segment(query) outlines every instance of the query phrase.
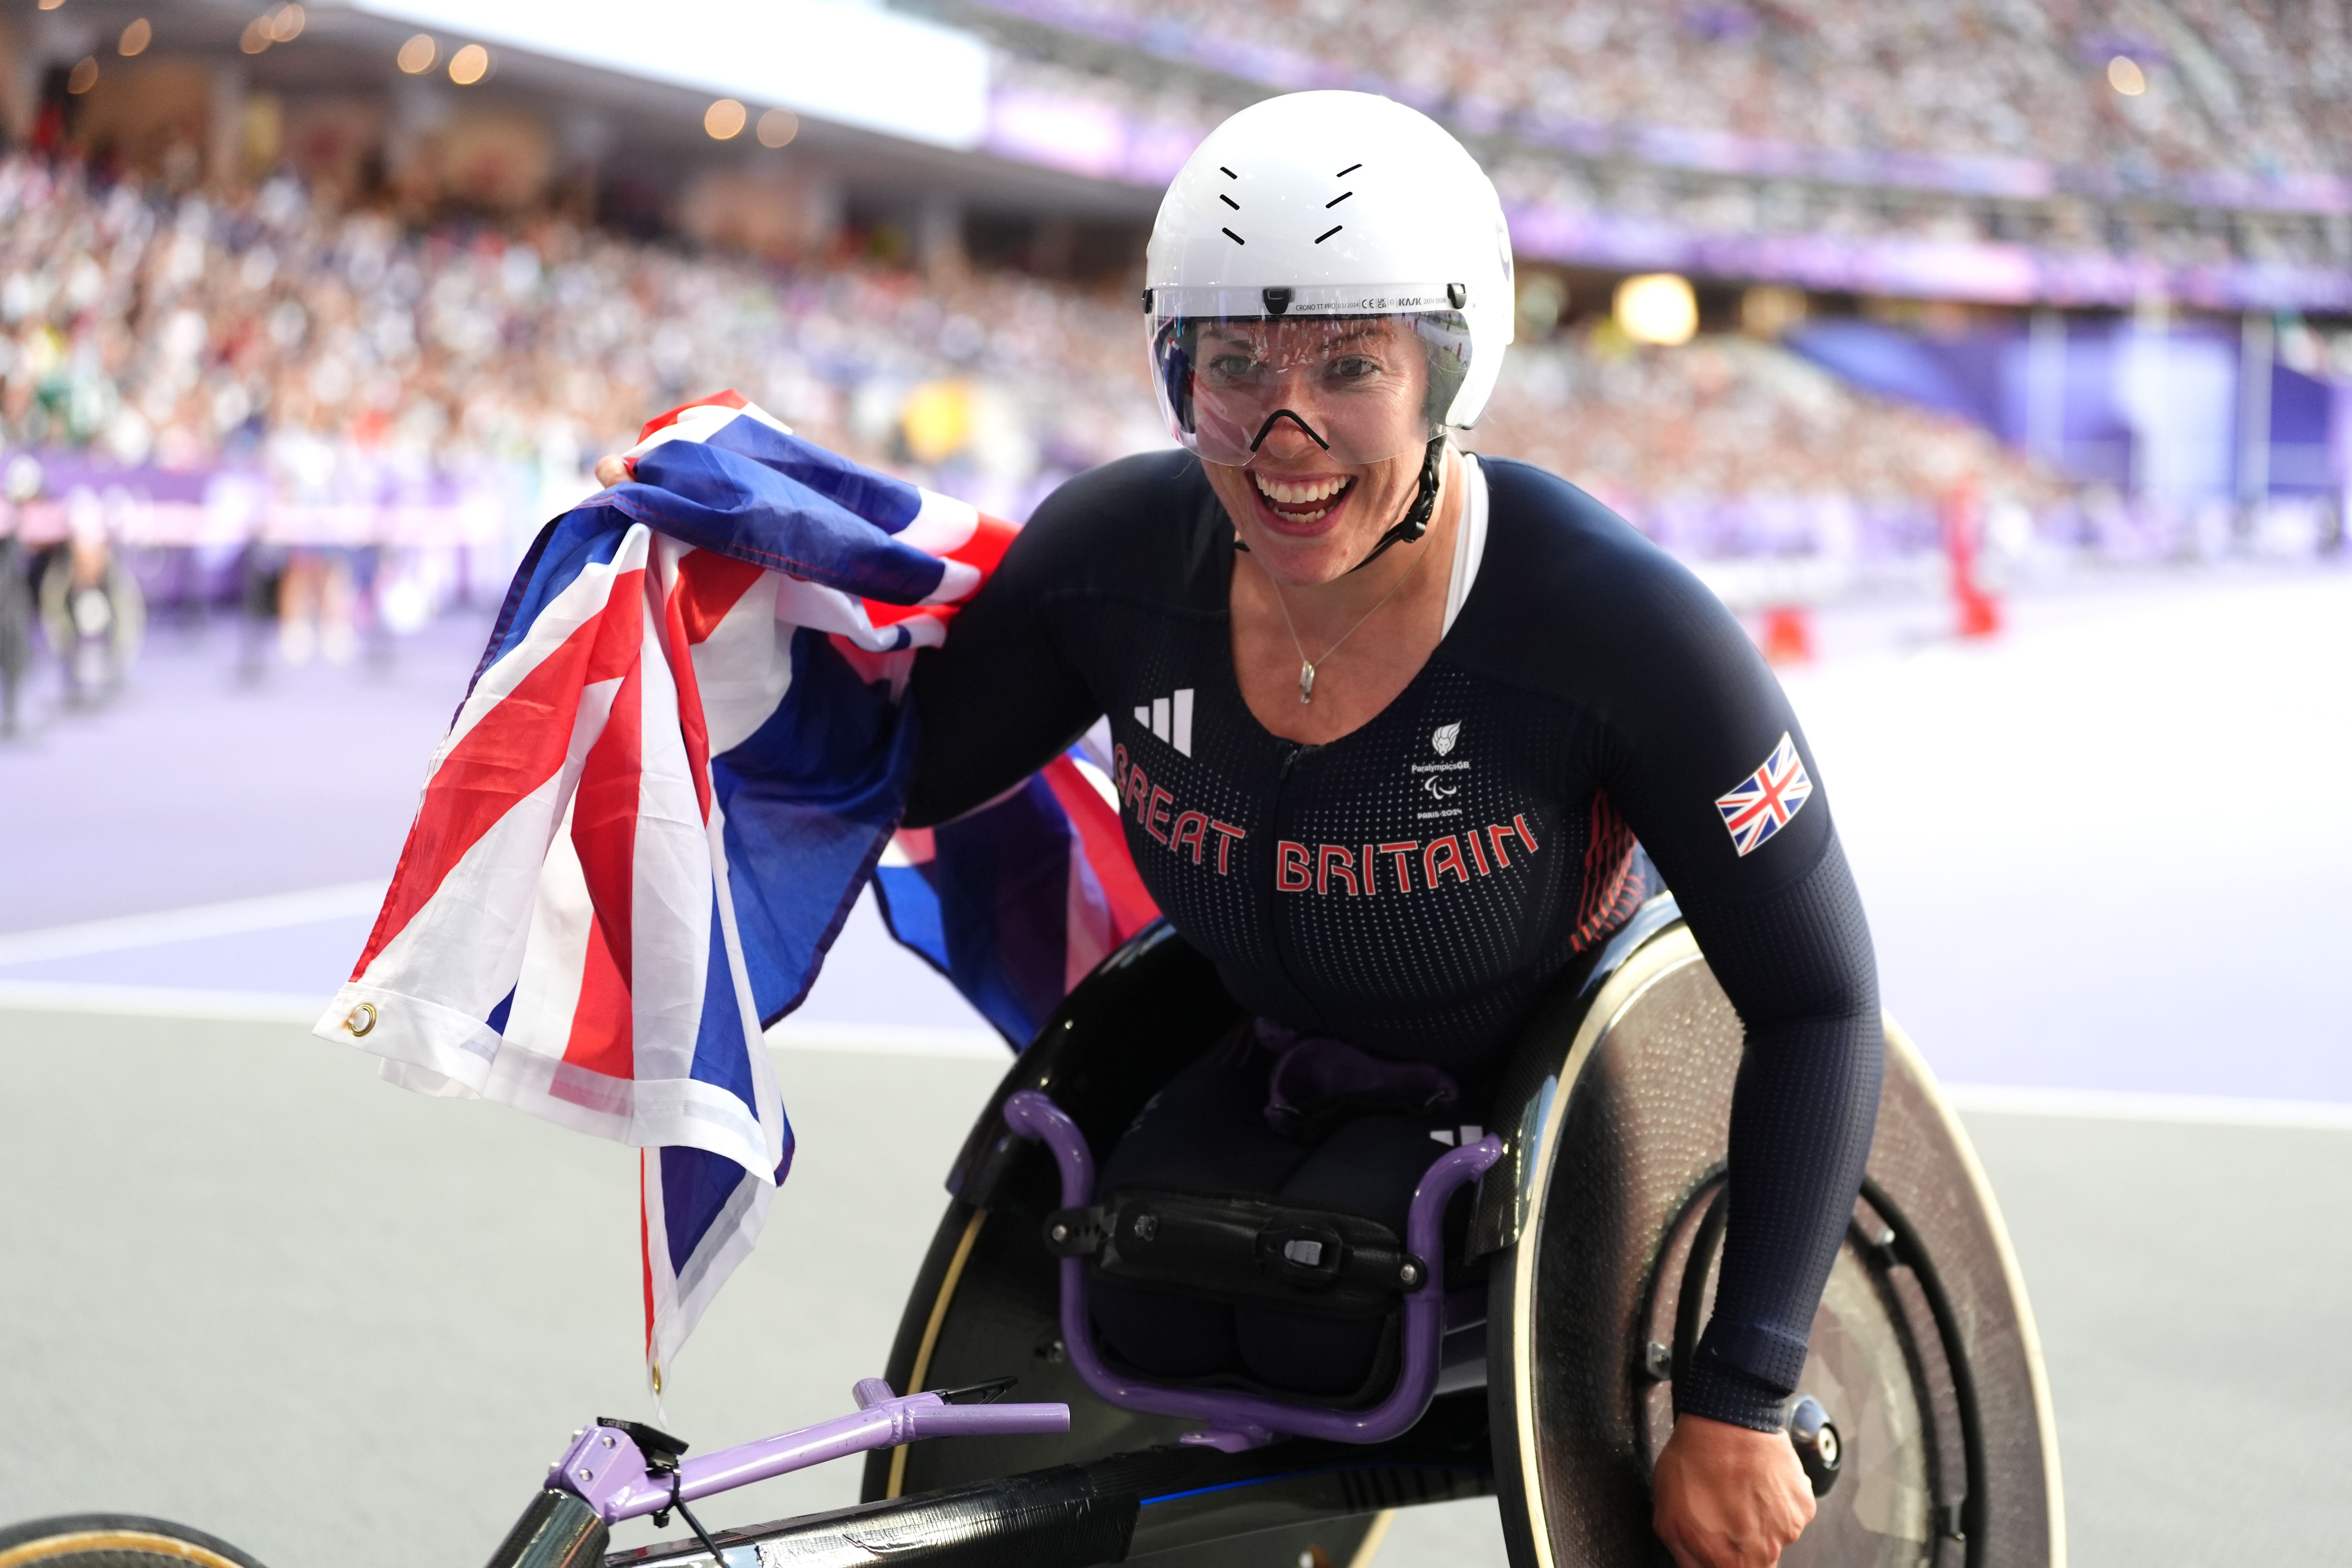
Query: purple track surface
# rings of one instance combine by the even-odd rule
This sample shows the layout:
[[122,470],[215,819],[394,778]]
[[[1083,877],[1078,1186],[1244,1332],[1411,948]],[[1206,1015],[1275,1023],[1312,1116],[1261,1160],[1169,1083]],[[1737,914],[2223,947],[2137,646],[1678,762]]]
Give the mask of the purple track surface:
[[[2352,574],[2206,570],[2137,576],[2019,597],[2002,638],[1967,646],[1938,637],[1944,612],[1932,604],[1824,614],[1822,661],[1785,677],[1821,763],[1874,922],[1888,1004],[1945,1078],[1961,1083],[2352,1102],[2352,1027],[2343,1001],[2352,826],[2337,797],[2352,764]],[[158,631],[124,698],[96,714],[58,712],[50,670],[37,678],[27,737],[0,745],[0,793],[10,823],[0,868],[0,981],[267,993],[322,1000],[346,971],[370,922],[360,908],[247,930],[102,931],[44,947],[35,931],[384,879],[394,864],[428,754],[462,691],[487,626],[454,617],[404,643],[389,668],[275,668],[254,688],[235,681],[233,629]],[[983,1026],[940,979],[894,945],[862,905],[800,1019],[811,1024],[954,1033],[967,1041]]]

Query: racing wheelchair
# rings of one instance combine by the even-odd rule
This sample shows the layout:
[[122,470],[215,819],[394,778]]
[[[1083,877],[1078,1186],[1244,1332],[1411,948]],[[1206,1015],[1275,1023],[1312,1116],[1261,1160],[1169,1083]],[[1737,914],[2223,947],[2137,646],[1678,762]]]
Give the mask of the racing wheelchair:
[[[488,1568],[667,1568],[715,1557],[727,1568],[897,1563],[1051,1568],[1138,1561],[1163,1568],[1340,1568],[1370,1563],[1394,1509],[1494,1494],[1514,1568],[1664,1563],[1650,1523],[1649,1472],[1672,1427],[1672,1385],[1706,1323],[1721,1249],[1727,1113],[1743,1031],[1667,894],[1557,983],[1531,1022],[1491,1104],[1496,1131],[1469,1126],[1423,1177],[1402,1237],[1354,1215],[1160,1192],[1095,1193],[1093,1168],[1160,1087],[1241,1022],[1209,963],[1162,923],[1138,936],[1072,994],[1003,1080],[952,1165],[949,1205],[909,1297],[885,1375],[857,1384],[855,1415],[694,1459],[678,1440],[640,1423],[604,1418],[578,1432]],[[1783,1558],[1793,1568],[2058,1568],[2065,1549],[2055,1434],[2030,1308],[1995,1203],[1962,1130],[1908,1041],[1893,1026],[1869,1172],[1812,1327],[1811,1353],[1787,1426],[1819,1500],[1816,1521]],[[1339,1303],[1386,1315],[1379,1384],[1362,1397],[1322,1401],[1222,1382],[1156,1381],[1118,1364],[1088,1320],[1089,1281],[1103,1277],[1177,1280],[1213,1295]],[[104,1517],[41,1521],[0,1533],[0,1568],[143,1568],[168,1556],[214,1568],[254,1568],[226,1544],[157,1522]],[[754,1479],[863,1452],[865,1501],[845,1510],[709,1531],[690,1505]],[[690,1538],[613,1552],[612,1523],[677,1511]]]

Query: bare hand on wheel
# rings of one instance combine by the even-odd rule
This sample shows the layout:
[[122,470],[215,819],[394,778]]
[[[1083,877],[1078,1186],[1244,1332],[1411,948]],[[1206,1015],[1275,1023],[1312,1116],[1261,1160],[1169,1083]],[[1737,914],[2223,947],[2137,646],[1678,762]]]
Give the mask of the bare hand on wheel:
[[1654,1528],[1680,1568],[1771,1568],[1814,1517],[1814,1495],[1790,1439],[1780,1431],[1764,1432],[1684,1414],[1658,1458],[1654,1476]]

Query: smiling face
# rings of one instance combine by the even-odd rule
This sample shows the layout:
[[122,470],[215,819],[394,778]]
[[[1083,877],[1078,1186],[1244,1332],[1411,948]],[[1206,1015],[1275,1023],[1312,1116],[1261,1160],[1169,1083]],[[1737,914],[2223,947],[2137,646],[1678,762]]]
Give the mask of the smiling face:
[[1354,568],[1412,503],[1429,436],[1429,356],[1418,334],[1400,317],[1203,322],[1194,350],[1193,408],[1205,473],[1258,565],[1285,582],[1304,585],[1329,581]]

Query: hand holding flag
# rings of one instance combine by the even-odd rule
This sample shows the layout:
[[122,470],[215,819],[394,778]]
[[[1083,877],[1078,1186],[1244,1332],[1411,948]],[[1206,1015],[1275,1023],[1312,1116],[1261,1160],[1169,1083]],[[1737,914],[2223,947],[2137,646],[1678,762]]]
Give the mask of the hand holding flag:
[[[431,763],[418,814],[366,951],[316,1031],[381,1055],[388,1079],[425,1092],[486,1097],[641,1148],[648,1366],[654,1384],[725,1278],[751,1249],[793,1145],[761,1031],[797,1006],[897,826],[913,759],[913,727],[900,702],[915,650],[941,643],[955,607],[981,587],[1015,531],[961,502],[864,469],[807,443],[731,392],[662,416],[626,458],[633,475],[547,525],[517,574],[469,692]],[[895,889],[894,925],[918,927],[915,946],[991,1002],[982,1010],[1021,1044],[1067,984],[1151,914],[1124,858],[1096,872],[1110,815],[1066,758],[988,812],[1028,839],[1040,829],[1069,847],[1059,887],[1026,887],[960,922],[921,898],[972,908],[950,864]],[[1048,922],[1066,957],[1049,994],[971,946],[991,921]]]

